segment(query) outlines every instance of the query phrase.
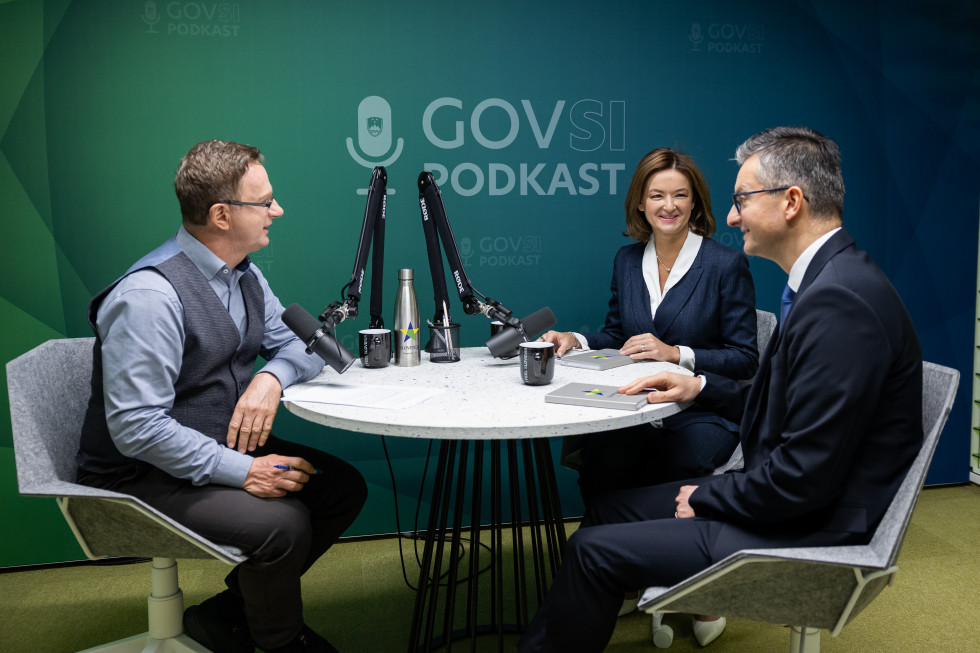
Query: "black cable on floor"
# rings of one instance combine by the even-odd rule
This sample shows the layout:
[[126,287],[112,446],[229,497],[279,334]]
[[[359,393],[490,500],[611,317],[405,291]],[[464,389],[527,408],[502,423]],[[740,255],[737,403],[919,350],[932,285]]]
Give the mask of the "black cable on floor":
[[[419,490],[414,522],[414,530],[409,533],[402,532],[400,525],[400,517],[398,505],[398,493],[391,459],[387,448],[385,436],[380,436],[392,485],[397,537],[398,541],[400,560],[404,582],[412,590],[418,592],[418,588],[412,585],[408,578],[405,563],[402,539],[408,537],[414,540],[414,549],[417,564],[421,573],[421,559],[418,549],[419,534],[423,532],[419,530],[418,524],[428,467],[431,459],[432,441],[430,440],[427,450],[426,459],[422,475],[423,482]],[[458,564],[464,557],[463,547],[459,547],[458,557],[453,563]],[[468,581],[470,577],[468,574],[456,580],[457,585]],[[477,575],[481,575],[490,568],[490,562],[483,568],[477,571]],[[473,544],[469,538],[460,537],[459,542]],[[476,543],[479,548],[489,551],[489,547],[481,543]],[[440,582],[448,574],[448,570],[437,577]],[[438,584],[444,587],[443,581]]]

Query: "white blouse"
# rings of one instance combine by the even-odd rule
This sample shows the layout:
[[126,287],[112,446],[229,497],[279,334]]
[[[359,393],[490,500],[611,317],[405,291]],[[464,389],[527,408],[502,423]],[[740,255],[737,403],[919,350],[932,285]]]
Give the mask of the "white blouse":
[[[703,237],[689,231],[684,243],[668,275],[662,292],[660,288],[659,266],[653,237],[646,245],[642,260],[642,271],[650,296],[651,317],[655,318],[657,310],[667,292],[678,283],[690,269],[694,262],[702,244]],[[695,358],[693,350],[689,347],[677,344],[680,354],[679,365],[693,372],[695,365]],[[572,332],[583,349],[589,349],[588,340],[579,333]]]

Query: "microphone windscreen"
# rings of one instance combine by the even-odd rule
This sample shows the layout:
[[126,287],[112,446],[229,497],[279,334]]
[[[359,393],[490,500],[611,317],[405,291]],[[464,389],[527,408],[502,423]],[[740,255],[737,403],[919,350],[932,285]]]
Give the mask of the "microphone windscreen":
[[545,331],[556,325],[557,321],[556,317],[550,307],[544,307],[520,320],[524,326],[525,331],[528,337],[533,339]]
[[299,305],[294,303],[283,312],[282,318],[287,327],[291,329],[312,352],[319,356],[323,361],[340,374],[346,371],[355,360],[352,354],[344,348],[333,335],[321,329],[320,322]]
[[[491,337],[485,342],[493,357],[498,357],[510,354],[520,343],[525,341],[524,337],[514,325],[509,325]],[[544,307],[520,320],[528,340],[532,340],[556,324],[557,320],[550,307]]]
[[284,310],[282,319],[286,326],[291,330],[302,340],[304,344],[308,344],[310,340],[321,326],[319,321],[298,304],[294,303]]

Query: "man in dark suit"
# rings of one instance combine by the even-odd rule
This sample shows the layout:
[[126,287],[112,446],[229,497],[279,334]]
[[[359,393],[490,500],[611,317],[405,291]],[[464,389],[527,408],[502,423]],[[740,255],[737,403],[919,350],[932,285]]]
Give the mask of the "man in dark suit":
[[759,373],[750,388],[711,373],[691,377],[665,373],[637,380],[621,390],[630,394],[653,386],[650,402],[690,401],[741,421],[740,438],[745,456],[745,469],[729,474],[607,494],[593,503],[580,528],[569,540],[564,561],[550,593],[519,644],[519,651],[601,651],[611,636],[624,592],[640,587],[672,585],[743,548],[855,544],[868,542],[921,445],[921,351],[913,327],[901,301],[886,277],[842,227],[843,184],[837,145],[808,128],[774,128],[754,136],[740,146],[735,156],[740,164],[728,224],[741,228],[746,253],[771,259],[789,274],[784,315],[761,361]]

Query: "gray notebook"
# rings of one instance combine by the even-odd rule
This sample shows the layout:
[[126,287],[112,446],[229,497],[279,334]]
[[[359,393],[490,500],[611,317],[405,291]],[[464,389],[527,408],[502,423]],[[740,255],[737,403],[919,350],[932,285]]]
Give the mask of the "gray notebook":
[[637,362],[628,356],[620,355],[617,349],[602,349],[600,350],[588,351],[571,355],[567,353],[560,360],[561,364],[569,366],[601,371]]
[[634,395],[617,394],[617,386],[599,385],[580,383],[569,383],[551,392],[545,396],[545,402],[617,409],[624,410],[637,410],[647,404],[647,391]]

